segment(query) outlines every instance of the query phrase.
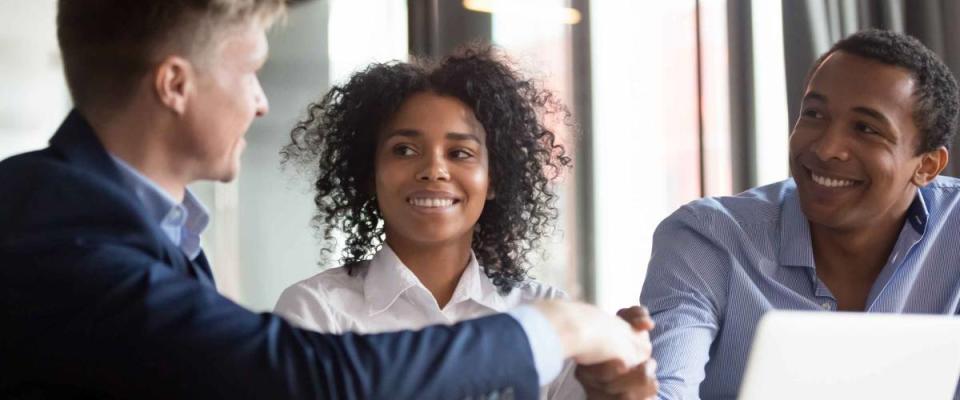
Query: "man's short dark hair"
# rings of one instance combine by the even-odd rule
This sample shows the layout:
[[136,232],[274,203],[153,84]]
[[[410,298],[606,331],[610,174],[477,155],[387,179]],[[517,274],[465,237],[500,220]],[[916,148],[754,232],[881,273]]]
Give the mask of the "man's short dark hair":
[[839,51],[907,69],[916,80],[914,121],[923,136],[917,153],[925,153],[941,147],[949,147],[957,128],[960,109],[960,101],[957,82],[952,72],[935,53],[923,45],[919,40],[907,35],[885,30],[870,29],[855,33],[838,42],[815,62],[810,75],[832,54]]
[[189,58],[214,40],[215,33],[234,24],[256,19],[268,23],[285,11],[285,0],[58,0],[57,32],[66,78],[75,106],[81,108],[117,105],[126,101],[139,78],[166,55],[159,52],[174,53]]

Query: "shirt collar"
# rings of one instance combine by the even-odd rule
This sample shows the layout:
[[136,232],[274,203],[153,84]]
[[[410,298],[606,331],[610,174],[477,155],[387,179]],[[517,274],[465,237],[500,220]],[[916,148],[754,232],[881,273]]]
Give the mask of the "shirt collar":
[[[779,264],[785,266],[796,266],[815,267],[808,221],[801,208],[797,191],[794,183],[785,197],[781,214],[780,233],[780,245]],[[907,211],[907,221],[918,234],[923,235],[929,214],[923,194],[919,188],[915,197]]]
[[485,275],[474,254],[471,250],[470,258],[467,267],[464,271],[451,299],[450,304],[454,304],[469,300],[488,308],[496,312],[501,312],[506,311],[506,305],[496,286],[495,286],[490,278]]
[[922,235],[925,231],[925,230],[929,216],[929,212],[923,193],[922,189],[918,189],[917,194],[908,209],[907,214],[907,220],[916,232]]
[[191,260],[197,257],[200,251],[200,235],[209,223],[209,212],[190,190],[186,188],[183,202],[178,204],[176,200],[151,180],[121,159],[111,154],[111,158],[118,167],[125,186],[132,190],[143,205],[149,220],[158,225],[170,241],[182,250]]
[[183,234],[179,246],[191,260],[195,259],[199,254],[201,250],[200,236],[209,224],[209,213],[205,206],[195,196],[188,188],[185,192],[184,202],[182,204],[186,213],[186,218],[181,227]]
[[400,260],[390,247],[384,243],[380,251],[378,251],[370,261],[364,281],[364,296],[369,308],[369,312],[371,316],[382,312],[389,308],[405,291],[420,284],[418,279]]
[[[406,267],[389,245],[384,244],[381,250],[377,252],[371,261],[364,282],[364,296],[369,308],[369,312],[371,316],[385,311],[391,307],[403,293],[414,287],[420,287],[427,290],[413,272]],[[465,301],[470,300],[498,312],[507,309],[494,284],[482,272],[474,254],[471,251],[470,260],[460,279],[449,304],[454,304]]]

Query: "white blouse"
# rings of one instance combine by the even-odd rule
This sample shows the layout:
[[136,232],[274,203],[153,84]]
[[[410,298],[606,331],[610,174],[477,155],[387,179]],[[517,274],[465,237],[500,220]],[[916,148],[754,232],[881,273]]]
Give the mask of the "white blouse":
[[[349,275],[344,267],[329,269],[290,286],[280,296],[274,311],[297,326],[321,332],[338,333],[350,332],[371,333],[421,328],[435,324],[448,324],[501,312],[538,299],[567,298],[564,292],[548,285],[528,280],[519,285],[506,295],[501,295],[491,279],[484,274],[473,254],[448,304],[441,309],[432,294],[385,243],[371,260],[358,263],[354,269],[354,275]],[[541,390],[541,399],[585,399],[583,389],[573,375],[574,364],[568,361],[558,378]]]

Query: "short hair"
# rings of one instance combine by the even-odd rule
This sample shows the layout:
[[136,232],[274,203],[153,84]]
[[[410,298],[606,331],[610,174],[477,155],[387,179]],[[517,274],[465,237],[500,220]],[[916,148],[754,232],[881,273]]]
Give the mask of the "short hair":
[[79,108],[122,103],[130,97],[137,81],[154,65],[170,54],[175,53],[197,62],[197,57],[214,41],[216,33],[226,28],[256,19],[268,25],[285,11],[285,0],[58,0],[57,33],[66,79],[74,104]]
[[957,129],[960,106],[960,95],[958,95],[958,84],[952,72],[935,53],[926,47],[918,40],[910,36],[886,30],[870,29],[855,33],[839,41],[816,61],[808,76],[808,80],[826,59],[832,54],[839,51],[903,68],[909,71],[917,83],[915,90],[916,105],[913,114],[914,121],[922,136],[917,153],[929,152],[942,146],[948,148]]

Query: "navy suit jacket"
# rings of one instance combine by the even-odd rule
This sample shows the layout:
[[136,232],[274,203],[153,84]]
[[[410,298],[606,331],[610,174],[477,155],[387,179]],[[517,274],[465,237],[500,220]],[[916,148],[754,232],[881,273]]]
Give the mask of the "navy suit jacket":
[[0,394],[41,397],[51,393],[114,397],[153,398],[419,398],[476,398],[498,393],[521,399],[538,397],[538,381],[528,340],[521,326],[510,316],[497,315],[454,325],[375,335],[327,335],[298,329],[271,313],[256,314],[218,294],[205,261],[191,263],[146,216],[134,194],[122,186],[118,170],[86,121],[75,111],[68,116],[45,149],[0,161]]

